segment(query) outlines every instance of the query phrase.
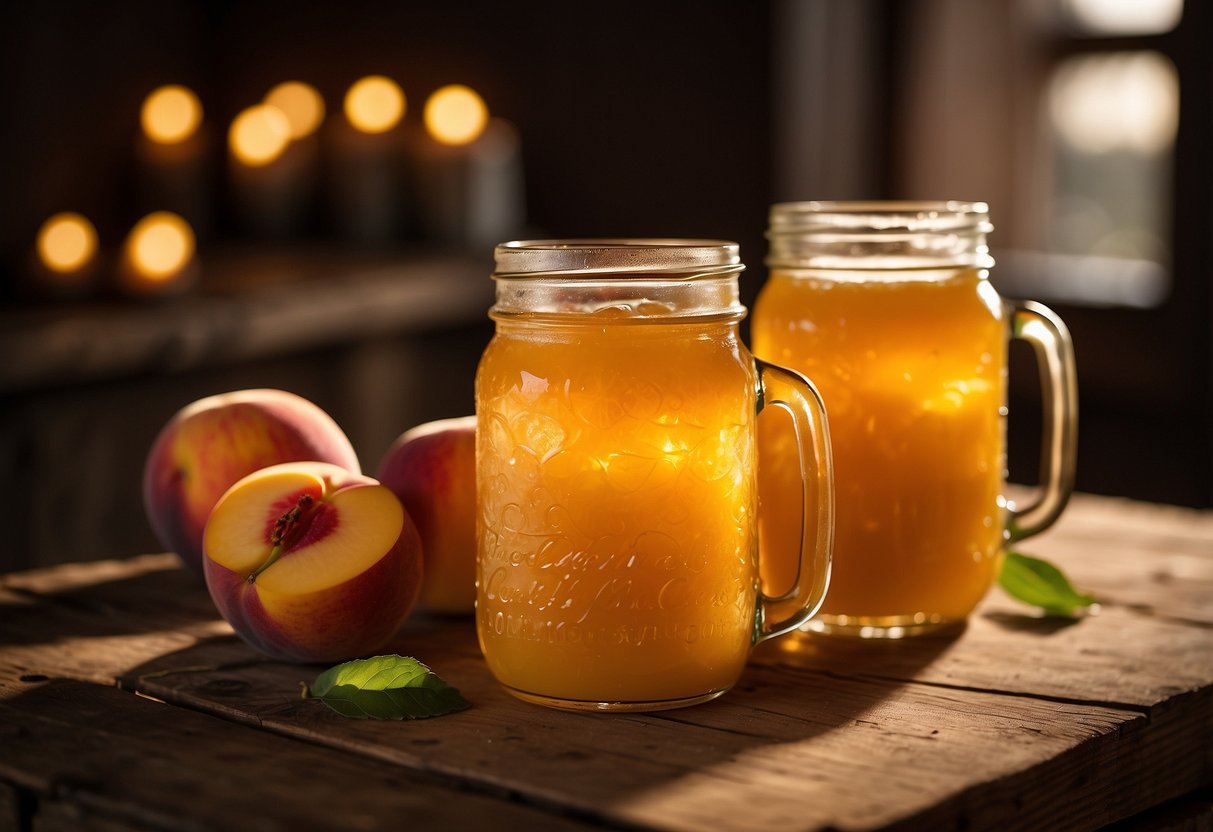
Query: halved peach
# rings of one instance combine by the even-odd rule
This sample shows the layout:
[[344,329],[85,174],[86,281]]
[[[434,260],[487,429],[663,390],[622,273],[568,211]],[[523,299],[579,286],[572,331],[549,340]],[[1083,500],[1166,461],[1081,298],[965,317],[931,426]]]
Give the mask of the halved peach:
[[185,565],[201,573],[203,528],[211,511],[225,491],[243,477],[265,467],[286,462],[313,460],[335,464],[359,474],[359,463],[351,443],[332,418],[312,402],[283,390],[257,389],[231,392],[202,399],[178,411],[159,433],[146,458],[143,479],[143,495],[147,515],[160,544],[179,555]]
[[373,653],[395,633],[418,598],[422,575],[421,544],[416,528],[394,494],[374,480],[323,462],[297,462],[271,466],[241,479],[220,498],[206,525],[203,539],[204,567],[208,588],[221,614],[247,642],[271,656],[292,661],[341,661]]

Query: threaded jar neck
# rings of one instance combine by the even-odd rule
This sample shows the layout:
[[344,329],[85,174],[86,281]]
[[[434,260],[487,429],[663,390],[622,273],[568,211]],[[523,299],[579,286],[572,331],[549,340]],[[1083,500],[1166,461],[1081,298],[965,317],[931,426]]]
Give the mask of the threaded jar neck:
[[495,247],[496,302],[489,314],[497,321],[527,317],[556,317],[569,320],[584,320],[588,315],[604,321],[635,322],[710,318],[717,319],[740,319],[746,312],[739,299],[738,276],[743,269],[736,242],[689,239],[569,239],[508,242]]
[[772,206],[769,217],[767,265],[773,268],[843,270],[925,269],[954,266],[988,268],[993,264],[985,238],[992,229],[986,203],[946,201],[900,202],[783,202]]

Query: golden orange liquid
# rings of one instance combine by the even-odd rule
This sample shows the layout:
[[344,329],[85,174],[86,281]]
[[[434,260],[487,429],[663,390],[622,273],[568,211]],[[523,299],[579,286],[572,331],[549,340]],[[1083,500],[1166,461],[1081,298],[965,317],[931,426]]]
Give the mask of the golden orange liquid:
[[[870,276],[774,271],[756,303],[753,325],[755,355],[802,371],[815,382],[825,400],[833,446],[837,510],[832,580],[819,619],[834,627],[916,627],[963,619],[984,595],[1000,567],[1003,524],[1005,346],[1007,334],[1000,300],[988,282],[975,269],[950,269]],[[763,550],[779,557],[763,558],[768,592],[791,581],[785,566],[794,562],[799,506],[787,500],[794,492],[796,451],[786,428],[765,424],[761,436]]]
[[567,702],[668,702],[726,690],[740,675],[751,645],[757,592],[754,369],[734,323],[657,324],[619,321],[545,327],[502,321],[482,359],[477,378],[478,589],[477,620],[481,648],[496,679],[523,696]]

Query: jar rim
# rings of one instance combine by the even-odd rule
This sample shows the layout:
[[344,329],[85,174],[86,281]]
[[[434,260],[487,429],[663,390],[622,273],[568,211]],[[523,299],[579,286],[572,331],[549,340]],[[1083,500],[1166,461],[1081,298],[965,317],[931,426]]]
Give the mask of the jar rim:
[[699,276],[733,274],[744,270],[737,242],[714,239],[682,238],[569,238],[538,240],[517,240],[496,245],[494,253],[495,263],[494,278],[532,278],[557,277],[566,280],[605,275],[661,275],[667,279],[693,279]]
[[942,200],[851,200],[782,202],[771,205],[767,238],[782,234],[800,234],[809,231],[821,231],[883,233],[922,233],[970,231],[985,233],[992,231],[988,203],[977,201]]

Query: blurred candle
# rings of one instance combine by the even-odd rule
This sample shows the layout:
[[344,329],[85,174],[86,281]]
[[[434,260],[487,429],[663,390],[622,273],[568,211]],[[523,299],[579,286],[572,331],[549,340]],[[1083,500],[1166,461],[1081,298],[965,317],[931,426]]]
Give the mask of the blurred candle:
[[147,298],[178,294],[187,290],[197,278],[198,267],[195,255],[196,237],[190,225],[179,215],[164,210],[147,215],[137,222],[128,235],[124,244],[118,274],[118,286],[124,293],[134,297]]
[[141,108],[140,120],[144,133],[152,140],[163,145],[179,145],[195,134],[202,120],[202,108],[199,100],[193,92],[184,86],[171,85],[157,88],[146,98]]
[[140,109],[140,133],[136,142],[138,202],[143,209],[169,209],[187,218],[197,229],[209,230],[213,180],[208,163],[208,141],[203,129],[203,109],[197,95],[185,86],[168,85],[157,88],[146,97]]
[[405,113],[406,102],[402,89],[392,80],[384,76],[368,76],[354,83],[347,92],[344,101],[344,111],[351,125],[361,132],[367,134],[377,134],[387,132],[399,124]]
[[365,243],[397,243],[404,235],[407,227],[409,202],[404,171],[403,144],[399,128],[407,109],[407,100],[399,85],[386,76],[376,75],[360,79],[351,86],[343,99],[343,119],[333,119],[328,137],[331,154],[330,173],[334,222],[346,238]]
[[263,103],[278,108],[285,116],[288,122],[291,140],[298,142],[312,136],[324,120],[326,110],[323,98],[316,89],[307,84],[296,81],[288,81],[274,87],[266,96]]
[[266,166],[282,155],[292,137],[290,123],[285,114],[275,106],[262,104],[245,109],[233,121],[229,129],[229,146],[232,154],[237,161],[246,167],[257,168]]
[[36,235],[31,270],[34,281],[33,294],[77,297],[94,288],[98,272],[98,237],[94,225],[83,215],[73,212],[62,212],[49,217],[41,226]]
[[77,275],[92,261],[97,249],[97,235],[94,226],[86,217],[74,212],[63,212],[48,218],[38,232],[36,246],[40,260],[50,272],[66,275]]
[[[304,131],[306,118],[293,124],[292,116],[275,104],[263,103],[245,109],[233,120],[228,133],[229,156],[234,214],[245,230],[260,238],[285,239],[298,233],[306,222],[315,176],[315,148],[297,146],[292,140],[297,131]],[[301,119],[301,110],[291,109],[294,118]]]
[[483,100],[474,90],[462,85],[449,85],[438,90],[428,99],[424,109],[423,120],[428,133],[442,143],[457,146],[473,141],[484,131],[488,121],[488,110]]
[[517,236],[523,224],[524,204],[520,143],[515,128],[502,118],[491,118],[482,97],[464,85],[449,85],[434,92],[424,107],[425,136],[417,136],[411,147],[418,194],[418,209],[427,238],[444,245],[480,249]]

